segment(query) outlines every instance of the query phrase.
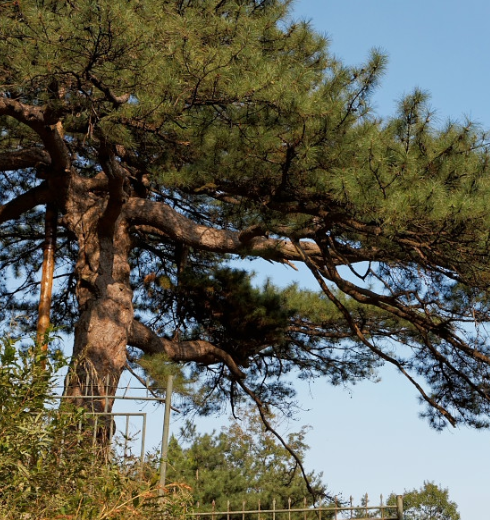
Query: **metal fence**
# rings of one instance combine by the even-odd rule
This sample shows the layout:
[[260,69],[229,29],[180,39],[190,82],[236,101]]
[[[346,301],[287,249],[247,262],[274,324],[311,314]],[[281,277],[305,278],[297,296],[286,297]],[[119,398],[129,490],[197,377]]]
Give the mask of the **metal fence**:
[[255,509],[246,508],[245,502],[240,509],[232,509],[229,502],[225,511],[218,511],[213,501],[208,511],[200,511],[199,504],[195,511],[186,513],[184,518],[210,520],[339,520],[348,520],[352,519],[361,520],[367,519],[372,520],[403,520],[403,495],[396,496],[396,503],[392,505],[384,504],[382,496],[378,505],[369,505],[368,495],[363,498],[364,506],[354,506],[352,496],[349,504],[342,504],[336,500],[328,504],[308,507],[305,499],[303,507],[292,507],[290,499],[287,508],[276,507],[276,500],[267,508],[261,507],[260,501]]
[[[96,445],[98,428],[105,423],[109,424],[108,438],[111,439],[111,445],[114,450],[119,452],[123,459],[134,459],[133,449],[137,454],[143,464],[146,451],[147,421],[147,412],[97,412],[87,411],[83,414],[85,418],[93,418],[91,426],[93,433],[93,444]],[[98,399],[117,400],[162,401],[161,399],[139,397],[135,398],[124,396],[77,396],[77,399]],[[65,396],[50,396],[50,399],[63,400],[72,398]],[[138,420],[138,425],[136,430],[134,430],[131,421]],[[80,421],[79,428],[82,428],[82,421]]]
[[[91,395],[88,374],[85,386],[86,391],[85,395],[72,396],[68,395],[61,395],[64,385],[60,386],[60,393],[48,396],[48,400],[77,400],[98,401],[104,403],[104,410],[97,412],[89,406],[83,415],[87,418],[94,418],[91,425],[93,432],[93,441],[95,446],[98,428],[108,424],[108,437],[111,441],[111,446],[126,458],[134,460],[136,452],[143,463],[146,451],[148,416],[147,412],[130,412],[122,411],[114,412],[110,411],[111,403],[122,402],[135,402],[145,405],[150,403],[165,404],[166,399],[153,394],[147,383],[140,381],[141,387],[125,387],[113,387],[108,376],[104,381],[104,395]],[[127,395],[128,390],[138,391],[145,390],[147,395]],[[163,435],[164,425],[164,416],[158,426]],[[135,431],[133,423],[136,418],[138,425]],[[120,390],[123,391],[122,395],[116,393]],[[168,430],[165,434],[168,435]]]
[[[274,500],[270,503],[261,505],[258,501],[256,508],[248,508],[245,501],[239,507],[233,506],[228,502],[225,510],[220,510],[214,502],[207,507],[197,504],[192,511],[185,512],[184,519],[192,520],[281,520],[403,520],[403,495],[397,495],[395,504],[385,504],[382,495],[378,504],[370,504],[367,493],[363,498],[361,506],[354,506],[352,496],[349,502],[342,502],[336,499],[326,504],[308,506],[306,499],[300,508],[289,499],[286,506]],[[139,458],[139,462],[144,465],[146,452],[147,412],[109,412],[109,401],[132,401],[165,403],[165,412],[162,418],[162,439],[159,466],[161,495],[163,495],[165,487],[166,461],[169,431],[169,417],[171,405],[172,380],[170,376],[167,386],[168,401],[159,397],[118,395],[90,396],[77,396],[76,399],[97,399],[104,400],[106,404],[104,412],[85,412],[85,416],[92,417],[93,437],[93,445],[97,445],[97,434],[99,418],[102,426],[109,424],[109,437],[113,451],[123,463],[127,460],[133,462]],[[130,421],[139,419],[141,427],[135,432],[130,429]],[[60,400],[73,398],[68,396],[55,395],[49,397]],[[116,419],[123,419],[124,423],[116,422]],[[139,455],[134,455],[133,450]],[[108,416],[111,420],[107,421]]]
[[[106,393],[102,395],[85,395],[80,396],[52,395],[47,399],[64,400],[80,399],[92,401],[98,400],[104,403],[104,411],[98,412],[88,410],[83,413],[83,421],[90,420],[90,430],[92,434],[92,446],[98,451],[98,435],[101,429],[107,428],[105,438],[109,440],[109,451],[103,450],[103,454],[108,457],[108,461],[116,458],[123,464],[128,462],[133,463],[138,459],[142,468],[147,454],[146,448],[147,426],[147,412],[109,412],[110,404],[119,401],[134,401],[146,404],[151,403],[165,404],[161,425],[161,445],[158,463],[160,492],[162,496],[165,485],[170,418],[173,376],[168,376],[165,398],[147,395],[143,396],[128,396],[129,384],[123,395],[108,395],[111,389],[114,393],[119,389],[109,387],[109,377],[105,382]],[[136,418],[141,421],[141,427],[135,431],[130,430],[130,421]],[[81,420],[78,426],[81,431],[86,425]],[[88,393],[88,379],[85,387]],[[116,419],[123,419],[123,425]],[[146,384],[146,391],[151,391]]]

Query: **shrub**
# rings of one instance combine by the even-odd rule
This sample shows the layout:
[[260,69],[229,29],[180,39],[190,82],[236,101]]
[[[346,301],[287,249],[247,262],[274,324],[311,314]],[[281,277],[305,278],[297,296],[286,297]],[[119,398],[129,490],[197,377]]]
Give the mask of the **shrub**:
[[83,410],[57,406],[52,397],[55,374],[67,361],[57,352],[48,356],[36,346],[26,349],[21,348],[9,337],[4,337],[0,342],[0,515],[1,520],[81,519],[146,519],[161,518],[164,511],[172,518],[179,516],[190,501],[189,494],[185,486],[173,485],[161,500],[154,470],[146,472],[138,462],[122,465],[115,457],[108,461],[97,456],[92,444],[83,441],[90,435],[90,424]]

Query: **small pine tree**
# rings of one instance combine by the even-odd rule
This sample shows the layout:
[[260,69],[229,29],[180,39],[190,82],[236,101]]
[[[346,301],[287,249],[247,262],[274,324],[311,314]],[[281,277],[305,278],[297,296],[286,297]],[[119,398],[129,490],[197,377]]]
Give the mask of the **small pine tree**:
[[[403,499],[404,507],[404,518],[407,520],[460,520],[460,516],[457,504],[449,499],[449,490],[441,487],[432,482],[425,481],[421,489],[405,490]],[[395,504],[397,498],[393,495],[390,495],[387,504]]]
[[[170,479],[190,485],[195,503],[199,503],[202,509],[210,507],[214,501],[216,510],[225,511],[228,506],[238,511],[244,506],[253,509],[259,504],[264,509],[272,509],[274,501],[276,508],[303,507],[305,497],[311,505],[312,501],[299,468],[290,455],[271,433],[266,431],[257,413],[248,409],[239,419],[233,418],[219,433],[199,434],[193,426],[188,424],[182,431],[178,442],[175,436],[171,438],[169,453],[170,469],[168,474]],[[288,434],[287,441],[302,460],[308,447],[305,443],[306,428],[302,428],[300,432]],[[315,494],[315,499],[319,501],[326,497],[327,489],[321,479],[323,475],[311,472],[308,477]]]

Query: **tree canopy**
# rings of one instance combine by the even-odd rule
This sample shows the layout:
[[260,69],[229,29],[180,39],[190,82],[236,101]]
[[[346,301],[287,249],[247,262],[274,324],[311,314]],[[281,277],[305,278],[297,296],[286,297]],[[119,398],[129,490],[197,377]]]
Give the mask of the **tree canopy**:
[[[404,517],[408,520],[461,520],[458,510],[457,504],[449,499],[449,491],[438,486],[435,483],[426,481],[420,489],[405,490],[403,498],[404,508]],[[390,495],[387,503],[396,504],[396,498],[394,495]]]
[[[401,101],[395,116],[381,121],[370,107],[370,96],[386,68],[386,58],[375,49],[361,66],[347,66],[329,54],[328,41],[306,23],[290,20],[290,0],[82,0],[75,3],[56,0],[27,0],[0,3],[0,312],[5,324],[13,316],[26,315],[28,329],[36,310],[46,205],[58,212],[56,266],[51,322],[74,330],[72,372],[65,391],[70,395],[100,395],[117,382],[129,359],[136,365],[141,353],[185,365],[201,386],[201,409],[218,397],[233,403],[247,395],[264,411],[270,405],[288,406],[294,394],[288,373],[325,378],[336,384],[373,376],[378,365],[391,363],[415,386],[434,427],[461,422],[479,427],[488,426],[490,355],[487,330],[489,266],[489,154],[486,135],[470,122],[435,125],[426,94],[418,89]],[[228,262],[256,258],[289,266],[303,262],[318,281],[318,293],[297,288],[254,287],[249,275]]]

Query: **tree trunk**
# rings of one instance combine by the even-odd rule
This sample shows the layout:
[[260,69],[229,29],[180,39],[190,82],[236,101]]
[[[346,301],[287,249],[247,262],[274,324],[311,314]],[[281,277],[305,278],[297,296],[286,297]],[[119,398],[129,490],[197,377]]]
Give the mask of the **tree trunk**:
[[[102,413],[111,412],[117,386],[126,362],[126,349],[133,319],[132,292],[129,281],[130,273],[128,258],[130,247],[130,240],[127,223],[121,215],[123,200],[113,200],[112,195],[104,197],[90,193],[73,183],[70,194],[71,202],[64,217],[64,223],[77,236],[79,247],[79,257],[76,265],[77,285],[77,296],[81,317],[76,325],[72,361],[65,387],[65,394],[73,397],[73,404],[86,408],[89,412]],[[105,425],[97,435],[103,440],[108,440],[111,421],[110,417],[100,417],[97,423]]]

